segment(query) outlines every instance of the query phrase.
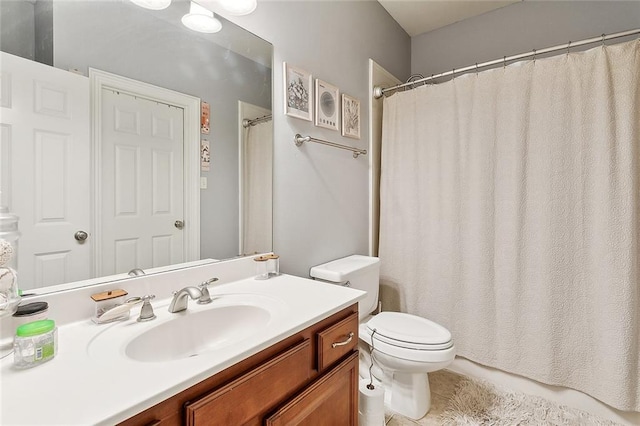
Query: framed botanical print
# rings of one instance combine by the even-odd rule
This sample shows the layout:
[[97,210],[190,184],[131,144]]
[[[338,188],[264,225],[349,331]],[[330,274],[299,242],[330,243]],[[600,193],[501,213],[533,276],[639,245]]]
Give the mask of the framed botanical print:
[[289,65],[283,61],[284,89],[284,103],[286,115],[310,121],[312,121],[312,77],[310,73],[300,68]]
[[346,94],[342,94],[342,136],[344,136],[356,139],[360,139],[360,101]]

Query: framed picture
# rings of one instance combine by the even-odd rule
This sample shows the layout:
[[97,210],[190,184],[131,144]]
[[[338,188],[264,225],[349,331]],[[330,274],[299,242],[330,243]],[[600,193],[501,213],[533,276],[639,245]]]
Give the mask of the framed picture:
[[210,107],[209,103],[205,102],[201,102],[201,133],[204,134],[209,134],[210,132]]
[[310,73],[306,71],[283,62],[284,88],[284,96],[285,114],[294,117],[310,121],[312,121],[312,77]]
[[342,136],[344,136],[356,139],[360,139],[360,101],[346,94],[342,94]]
[[201,167],[201,171],[210,171],[210,164],[211,160],[210,153],[210,144],[208,140],[202,138],[201,143],[200,151]]
[[338,88],[327,83],[319,79],[316,79],[315,92],[316,105],[315,126],[327,128],[338,131],[339,129],[339,105]]

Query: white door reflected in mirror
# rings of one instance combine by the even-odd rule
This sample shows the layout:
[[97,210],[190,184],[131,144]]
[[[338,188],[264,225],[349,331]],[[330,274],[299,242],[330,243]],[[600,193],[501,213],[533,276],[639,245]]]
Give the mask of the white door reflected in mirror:
[[76,235],[78,229],[90,229],[90,182],[88,178],[90,169],[89,122],[89,84],[87,78],[12,55],[0,51],[0,62],[2,66],[3,82],[9,80],[10,103],[2,103],[2,151],[11,154],[2,158],[2,169],[12,171],[13,177],[1,181],[2,198],[0,205],[11,206],[11,211],[19,216],[19,229],[22,234],[19,245],[19,288],[24,290],[71,281],[83,280],[91,277],[91,244],[79,244]]
[[101,268],[95,272],[100,275],[115,275],[136,268],[147,269],[194,260],[184,258],[182,226],[174,226],[183,216],[183,109],[103,88],[102,98],[101,143],[101,175],[96,178],[101,191],[101,212],[100,216],[101,236]]

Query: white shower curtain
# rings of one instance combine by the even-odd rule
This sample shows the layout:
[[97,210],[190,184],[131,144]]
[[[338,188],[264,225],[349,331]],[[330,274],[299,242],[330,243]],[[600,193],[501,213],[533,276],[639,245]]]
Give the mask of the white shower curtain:
[[548,383],[581,390],[621,410],[640,411],[640,302],[638,282],[640,120],[640,40],[520,63],[397,94],[384,100],[380,236],[381,281],[384,298],[393,301],[403,311],[424,316],[447,327],[452,333],[459,355],[479,363]]
[[273,126],[272,121],[265,121],[246,128],[243,140],[243,212],[242,253],[250,254],[272,251],[272,175],[273,153]]

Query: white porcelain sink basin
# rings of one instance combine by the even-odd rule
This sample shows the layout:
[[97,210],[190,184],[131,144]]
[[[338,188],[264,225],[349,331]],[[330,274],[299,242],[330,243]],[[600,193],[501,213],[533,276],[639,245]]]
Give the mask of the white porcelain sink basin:
[[249,294],[225,294],[214,298],[213,303],[206,305],[199,305],[191,301],[187,310],[179,313],[171,313],[167,312],[168,300],[153,307],[158,318],[148,322],[140,323],[135,320],[137,313],[133,313],[129,320],[104,326],[91,340],[87,348],[88,354],[93,358],[103,358],[123,357],[129,360],[148,363],[184,360],[213,352],[219,353],[226,348],[237,343],[245,343],[266,329],[270,324],[283,318],[288,309],[282,301],[261,295]]
[[150,329],[132,340],[125,348],[125,353],[128,357],[138,361],[149,362],[161,362],[196,356],[206,350],[224,347],[244,339],[258,332],[269,322],[270,314],[266,309],[260,307],[248,305],[237,305],[235,306],[224,306],[203,311],[183,314],[179,317]]

